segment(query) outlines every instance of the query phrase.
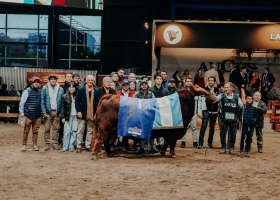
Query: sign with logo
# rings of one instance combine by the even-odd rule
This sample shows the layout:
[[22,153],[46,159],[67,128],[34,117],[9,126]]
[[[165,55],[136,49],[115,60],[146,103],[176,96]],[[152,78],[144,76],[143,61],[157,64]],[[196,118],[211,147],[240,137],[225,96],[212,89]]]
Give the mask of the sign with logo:
[[188,48],[214,48],[237,49],[279,49],[279,43],[274,41],[280,41],[280,26],[277,24],[267,24],[233,23],[201,23],[179,22],[178,23],[164,22],[156,22],[155,43],[156,47]]
[[171,44],[176,44],[181,41],[182,37],[182,33],[181,29],[177,26],[173,25],[166,27],[163,33],[164,40],[168,43]]

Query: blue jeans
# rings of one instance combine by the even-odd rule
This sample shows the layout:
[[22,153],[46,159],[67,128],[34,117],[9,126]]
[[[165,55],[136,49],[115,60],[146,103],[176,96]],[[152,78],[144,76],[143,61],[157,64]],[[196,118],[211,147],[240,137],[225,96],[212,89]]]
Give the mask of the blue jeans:
[[65,150],[70,150],[74,149],[74,145],[76,138],[76,134],[78,127],[78,123],[77,116],[72,115],[69,117],[69,121],[65,121],[64,127],[64,131],[63,148]]
[[203,111],[203,115],[202,124],[199,136],[199,145],[202,145],[203,147],[205,132],[209,121],[210,119],[210,126],[208,140],[208,145],[212,145],[213,141],[214,131],[215,131],[215,127],[217,116],[217,114],[212,114],[207,111]]
[[237,122],[227,122],[222,119],[220,119],[220,137],[222,148],[222,149],[226,149],[226,137],[228,129],[229,129],[230,136],[230,140],[229,144],[230,148],[234,148],[236,139],[237,127]]

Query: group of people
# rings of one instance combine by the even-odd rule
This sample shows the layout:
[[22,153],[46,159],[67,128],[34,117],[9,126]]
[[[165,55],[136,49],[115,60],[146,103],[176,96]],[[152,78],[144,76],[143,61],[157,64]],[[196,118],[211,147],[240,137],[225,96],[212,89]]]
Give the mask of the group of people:
[[[158,98],[172,94],[178,91],[178,80],[181,78],[173,75],[169,80],[167,72],[157,68],[154,78],[155,86],[149,87],[149,78],[145,75],[137,83],[135,74],[131,73],[126,77],[124,73],[124,69],[120,68],[109,76],[103,77],[103,85],[98,88],[95,84],[95,77],[91,75],[87,75],[84,86],[80,84],[80,75],[68,73],[64,76],[66,80],[64,85],[60,86],[57,82],[58,77],[51,75],[48,77],[49,81],[40,91],[40,85],[41,79],[35,76],[30,79],[31,86],[23,91],[19,109],[22,117],[26,117],[23,135],[23,140],[22,151],[26,151],[28,133],[32,126],[33,140],[33,150],[39,151],[37,144],[38,132],[41,122],[41,116],[44,116],[45,132],[45,152],[51,148],[58,150],[62,147],[62,152],[73,151],[75,147],[77,153],[81,153],[83,144],[85,145],[85,151],[92,152],[91,145],[92,135],[94,131],[94,117],[100,97],[106,94],[114,94],[127,97],[144,99],[153,98]],[[216,96],[217,102],[213,103],[207,100],[202,96],[195,96],[195,106],[194,115],[189,126],[192,128],[193,146],[199,149],[203,149],[205,132],[209,121],[210,125],[208,140],[208,147],[213,148],[213,138],[215,130],[215,125],[218,117],[220,126],[221,150],[221,154],[225,153],[228,145],[229,153],[234,154],[234,150],[237,130],[237,119],[243,119],[241,143],[243,143],[246,136],[246,145],[240,143],[240,152],[250,153],[253,130],[256,130],[257,138],[258,152],[263,153],[262,147],[263,143],[262,139],[263,117],[267,110],[265,103],[261,99],[261,93],[257,91],[252,95],[247,93],[246,102],[241,100],[238,94],[232,93],[233,85],[231,82],[218,84],[218,74],[214,73],[218,67],[214,64],[212,69],[206,72],[204,77],[200,72],[194,79],[189,75],[180,81],[180,89],[188,89],[194,82],[199,85],[203,83],[202,87]],[[149,141],[149,151],[153,153],[158,151],[162,141],[159,139]],[[200,133],[198,138],[196,132],[197,118],[202,118],[202,124]],[[129,150],[128,139],[124,137],[120,143],[124,149]],[[139,143],[140,147],[138,153],[144,153],[144,141],[134,141]],[[184,136],[181,141],[181,147],[184,148],[186,144],[186,137]],[[52,138],[50,133],[51,127],[53,131]],[[226,137],[228,131],[228,142],[226,142]],[[254,122],[250,119],[256,119]],[[199,80],[203,77],[203,81]]]

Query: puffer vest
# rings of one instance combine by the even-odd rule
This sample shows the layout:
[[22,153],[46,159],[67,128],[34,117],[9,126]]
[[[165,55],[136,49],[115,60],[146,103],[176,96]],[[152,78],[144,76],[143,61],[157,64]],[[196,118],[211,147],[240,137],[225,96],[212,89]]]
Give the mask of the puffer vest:
[[234,94],[232,99],[228,99],[225,94],[222,94],[221,104],[222,108],[222,116],[224,121],[229,122],[236,122],[237,120],[237,115],[239,110],[238,103],[238,96]]
[[29,91],[28,92],[28,97],[25,103],[24,108],[24,115],[29,118],[36,119],[34,118],[39,118],[41,115],[41,91],[39,89],[35,89],[31,86],[25,90]]
[[145,96],[143,92],[139,92],[136,96],[136,98],[143,99],[148,99],[153,98],[152,93],[151,91],[147,91],[146,95],[145,93]]

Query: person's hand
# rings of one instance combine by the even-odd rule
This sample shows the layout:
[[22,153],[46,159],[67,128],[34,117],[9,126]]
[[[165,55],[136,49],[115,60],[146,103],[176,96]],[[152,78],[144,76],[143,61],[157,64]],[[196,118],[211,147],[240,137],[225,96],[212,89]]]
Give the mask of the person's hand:
[[43,114],[44,119],[45,118],[48,118],[49,115],[45,113],[46,114]]
[[270,84],[272,83],[268,83],[268,86],[272,85]]
[[251,105],[256,108],[257,106],[258,105],[253,105],[255,104]]
[[241,87],[244,88],[244,84],[242,84]]
[[246,103],[246,100],[242,100],[243,105],[247,104]]
[[198,114],[197,116],[201,119],[202,119],[202,114]]
[[80,112],[78,112],[77,115],[80,120],[82,117],[82,113]]
[[65,118],[64,118],[61,120],[64,125],[65,122]]

